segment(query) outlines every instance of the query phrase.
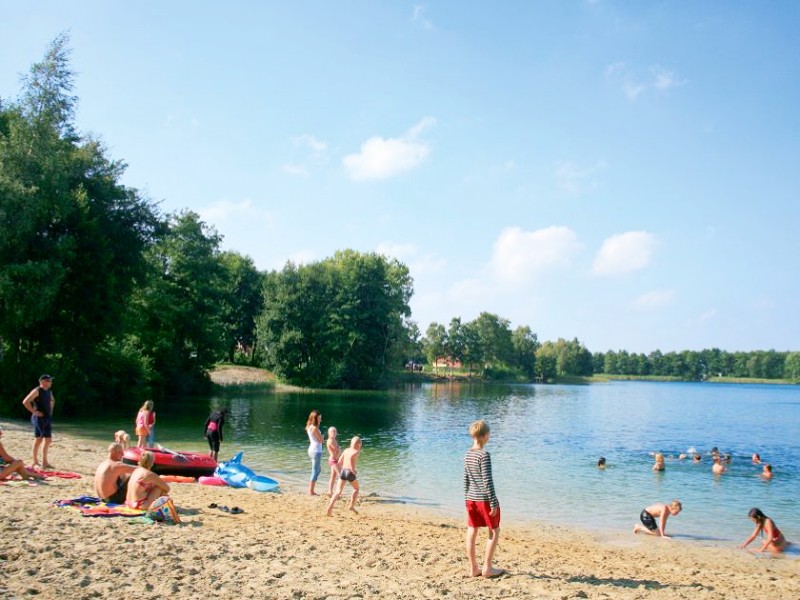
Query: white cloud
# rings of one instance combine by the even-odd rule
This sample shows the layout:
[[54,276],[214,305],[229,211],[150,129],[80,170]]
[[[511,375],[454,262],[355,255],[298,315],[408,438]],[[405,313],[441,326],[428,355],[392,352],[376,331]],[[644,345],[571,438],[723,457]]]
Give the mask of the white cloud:
[[402,136],[398,138],[390,138],[372,137],[362,144],[359,153],[345,156],[342,162],[352,180],[357,181],[386,179],[416,167],[424,161],[430,153],[430,148],[426,142],[416,140],[418,136],[427,128],[435,124],[435,118],[425,117]]
[[626,80],[622,85],[622,88],[626,96],[631,100],[635,100],[646,90],[646,85],[642,84],[642,83],[630,80]]
[[401,244],[389,241],[385,241],[380,243],[376,249],[376,252],[385,256],[397,259],[408,267],[411,273],[412,277],[416,277],[443,272],[446,267],[447,260],[436,256],[432,254],[422,255],[414,244]]
[[429,30],[434,30],[435,28],[431,20],[426,17],[427,9],[426,5],[416,5],[413,7],[412,20],[415,24],[416,23]]
[[569,161],[561,163],[557,166],[555,175],[557,183],[560,189],[570,195],[578,195],[592,191],[598,188],[598,183],[593,177],[604,169],[606,165],[603,161],[599,161],[593,165],[585,168],[580,168],[574,163]]
[[561,226],[553,226],[535,231],[525,231],[518,227],[511,227],[502,231],[495,242],[490,264],[491,271],[496,279],[510,283],[524,283],[537,273],[550,268],[569,265],[573,256],[582,249],[577,236],[571,229]]
[[595,275],[619,275],[639,270],[647,266],[650,261],[657,242],[653,235],[644,231],[634,231],[616,235],[606,239],[594,260],[592,270]]
[[620,83],[623,92],[629,100],[634,101],[642,95],[651,91],[660,93],[687,84],[686,80],[680,78],[673,72],[658,66],[650,67],[648,75],[644,76],[638,75],[623,62],[617,62],[606,66],[605,75],[608,80]]
[[309,134],[304,134],[294,138],[293,142],[295,146],[306,148],[310,150],[315,158],[321,157],[327,149],[328,145],[327,142],[318,139],[314,136]]
[[266,222],[270,227],[273,223],[273,218],[270,212],[255,207],[251,199],[246,199],[240,202],[234,202],[227,200],[222,200],[214,203],[209,206],[199,209],[198,213],[203,221],[212,224],[218,224],[232,218],[247,217],[248,220]]
[[665,70],[660,67],[654,67],[652,71],[655,79],[653,85],[657,90],[666,90],[686,84],[685,80],[681,80],[677,79],[673,72]]
[[633,306],[636,310],[645,311],[651,311],[663,308],[673,303],[675,296],[674,290],[669,289],[667,290],[659,290],[646,293],[641,295],[633,301]]

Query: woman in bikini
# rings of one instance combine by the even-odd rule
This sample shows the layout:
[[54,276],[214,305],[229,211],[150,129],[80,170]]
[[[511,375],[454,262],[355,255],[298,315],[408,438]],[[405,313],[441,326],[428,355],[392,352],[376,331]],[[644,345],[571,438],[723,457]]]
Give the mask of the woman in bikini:
[[772,519],[768,517],[758,508],[753,508],[749,511],[748,516],[756,525],[754,530],[748,539],[738,547],[744,548],[750,544],[760,533],[765,537],[764,542],[761,547],[755,552],[760,552],[769,551],[775,554],[782,552],[787,547],[788,543],[782,533],[777,527]]
[[147,510],[155,499],[169,494],[170,486],[162,480],[160,476],[150,470],[154,462],[154,454],[149,451],[143,451],[140,456],[137,467],[130,476],[125,504],[130,508],[142,510]]

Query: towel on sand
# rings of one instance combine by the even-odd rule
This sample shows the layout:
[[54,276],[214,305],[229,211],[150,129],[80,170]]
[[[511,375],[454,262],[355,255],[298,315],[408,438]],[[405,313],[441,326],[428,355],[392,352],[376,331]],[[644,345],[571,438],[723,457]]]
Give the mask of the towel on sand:
[[53,504],[58,507],[67,507],[74,508],[80,511],[83,516],[90,517],[112,517],[116,516],[129,517],[141,517],[145,515],[147,511],[141,510],[133,509],[123,504],[118,504],[106,503],[96,497],[84,496],[73,499],[54,500]]

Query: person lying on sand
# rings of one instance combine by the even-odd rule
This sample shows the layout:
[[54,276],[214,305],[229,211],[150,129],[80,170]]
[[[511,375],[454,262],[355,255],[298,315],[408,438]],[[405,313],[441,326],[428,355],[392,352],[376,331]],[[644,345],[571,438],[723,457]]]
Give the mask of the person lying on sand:
[[[4,464],[0,465],[0,480],[5,479],[16,473],[23,479],[28,479],[41,480],[45,477],[26,469],[22,460],[16,459],[7,452],[0,441],[0,458],[2,458]],[[0,439],[3,434],[2,429],[0,429]]]
[[124,504],[127,496],[129,478],[134,471],[136,467],[122,463],[123,449],[121,445],[115,442],[109,445],[107,458],[101,462],[96,471],[94,481],[95,492],[105,503]]

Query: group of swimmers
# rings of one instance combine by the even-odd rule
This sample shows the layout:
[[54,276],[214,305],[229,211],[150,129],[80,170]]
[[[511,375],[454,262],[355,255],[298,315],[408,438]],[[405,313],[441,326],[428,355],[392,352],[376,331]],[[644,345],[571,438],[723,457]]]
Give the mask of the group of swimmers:
[[[722,455],[716,446],[711,450],[712,462],[712,468],[711,470],[714,475],[720,475],[727,472],[727,465],[731,464],[732,460],[732,455],[728,453]],[[654,455],[654,463],[651,470],[658,472],[665,470],[665,458],[663,452],[656,452]],[[768,463],[764,463],[760,475],[764,479],[772,479],[774,475],[772,465]],[[693,463],[700,463],[702,460],[702,455],[697,452],[679,454],[678,459],[680,461],[687,459],[691,453]],[[757,452],[752,455],[752,463],[756,465],[762,465],[760,456]],[[605,458],[601,457],[598,463],[598,468],[606,468]]]

